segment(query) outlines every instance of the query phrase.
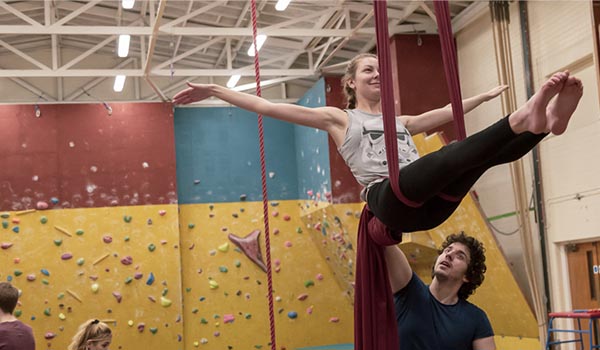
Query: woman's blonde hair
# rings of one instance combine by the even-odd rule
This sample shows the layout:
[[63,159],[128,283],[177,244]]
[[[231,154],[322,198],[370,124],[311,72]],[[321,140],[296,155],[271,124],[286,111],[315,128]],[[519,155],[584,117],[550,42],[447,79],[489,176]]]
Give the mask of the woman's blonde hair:
[[102,341],[112,333],[108,325],[102,322],[97,319],[90,319],[80,325],[77,332],[73,338],[71,343],[68,348],[68,350],[86,350],[86,346],[90,340],[93,342]]
[[369,53],[361,53],[353,58],[347,66],[344,75],[342,79],[343,92],[346,97],[347,101],[347,108],[352,109],[356,108],[356,103],[357,103],[355,91],[348,84],[351,80],[355,78],[357,68],[360,61],[365,58],[373,58],[377,59],[376,55]]

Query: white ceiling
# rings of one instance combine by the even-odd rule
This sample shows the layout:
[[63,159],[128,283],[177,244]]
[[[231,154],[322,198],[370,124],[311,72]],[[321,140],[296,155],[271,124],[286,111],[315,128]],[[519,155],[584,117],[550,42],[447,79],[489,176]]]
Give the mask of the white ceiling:
[[[33,1],[0,1],[0,83],[10,80],[11,92],[2,92],[0,103],[75,102],[93,99],[107,102],[132,100],[149,101],[168,100],[189,80],[224,84],[232,74],[237,73],[245,77],[236,89],[243,90],[253,89],[254,59],[246,54],[252,40],[250,0],[137,0],[133,9],[125,11],[117,0],[93,0],[87,1],[37,0]],[[375,46],[374,21],[371,0],[293,0],[284,12],[275,11],[275,0],[257,0],[258,31],[269,36],[260,52],[261,80],[267,85],[282,86],[277,93],[281,99],[297,99],[324,72],[341,72],[345,63],[358,53],[372,50]],[[388,1],[389,35],[400,33],[436,33],[432,1]],[[455,33],[484,12],[488,4],[482,1],[450,1]],[[120,59],[115,52],[118,34],[131,34],[130,56]],[[121,95],[112,91],[114,76],[124,74],[131,81]]]

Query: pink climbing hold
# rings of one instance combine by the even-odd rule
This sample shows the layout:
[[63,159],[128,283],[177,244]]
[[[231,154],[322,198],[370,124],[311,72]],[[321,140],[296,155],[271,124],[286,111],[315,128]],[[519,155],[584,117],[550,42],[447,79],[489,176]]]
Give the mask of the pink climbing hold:
[[290,221],[291,219],[292,218],[288,215],[284,215],[283,220],[286,221]]
[[13,246],[13,243],[4,242],[6,243],[2,243],[0,246],[1,248],[5,250],[8,249]]
[[320,281],[322,281],[324,277],[323,278],[323,274],[319,273],[316,275],[316,279]]
[[28,274],[26,278],[28,282],[29,280],[30,282],[35,281],[36,277],[35,274],[29,274],[29,276]]
[[64,260],[68,260],[72,258],[74,256],[70,253],[65,253],[61,255],[61,259]]
[[321,229],[321,223],[319,222],[315,224],[314,227],[315,230],[320,231]]
[[306,313],[310,315],[313,313],[313,307],[311,304],[311,306],[307,308]]
[[308,294],[303,293],[305,294],[301,294],[296,298],[300,301],[303,301],[307,299],[308,298]]
[[120,293],[116,291],[111,294],[114,296],[118,303],[121,303],[122,299],[122,297],[121,293]]
[[234,315],[232,314],[226,314],[224,315],[223,316],[223,322],[227,324],[228,323],[233,323],[235,319]]
[[273,261],[275,266],[279,266],[281,263],[280,259],[274,259],[274,261]]
[[44,336],[44,337],[46,340],[50,340],[56,337],[56,334],[52,332],[46,332]]
[[273,217],[278,217],[279,213],[278,211],[273,211],[272,214]]
[[159,212],[158,212],[160,216],[164,216],[166,214],[166,210],[159,210]]
[[281,231],[277,228],[276,227],[273,231],[274,236],[275,235],[278,235],[280,232]]
[[145,324],[143,323],[139,323],[137,326],[138,333],[139,331],[140,333],[144,331],[145,328]]
[[14,258],[13,260],[14,264],[19,264],[21,259],[19,258]]
[[311,197],[313,196],[313,190],[308,190],[307,193],[308,196]]
[[137,272],[134,274],[134,278],[137,280],[141,279],[143,276],[143,274],[139,272]]
[[121,262],[122,264],[128,266],[126,265],[131,265],[133,262],[133,258],[131,256],[127,256],[123,258],[122,257]]
[[337,323],[341,320],[337,317],[331,317],[329,320],[329,322],[333,323]]
[[105,235],[107,236],[103,236],[103,242],[109,244],[110,242],[111,244],[113,240],[111,236]]
[[289,248],[292,247],[292,243],[291,241],[287,241],[284,243],[285,247]]
[[47,202],[41,201],[40,201],[36,203],[36,208],[39,210],[43,210],[48,209],[49,206]]

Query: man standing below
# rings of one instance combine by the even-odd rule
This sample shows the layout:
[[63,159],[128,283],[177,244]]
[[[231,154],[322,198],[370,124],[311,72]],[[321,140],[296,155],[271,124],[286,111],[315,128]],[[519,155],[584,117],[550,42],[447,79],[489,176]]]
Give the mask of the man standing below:
[[494,334],[488,318],[484,311],[466,300],[483,281],[486,269],[483,245],[474,238],[461,233],[448,236],[433,267],[431,284],[427,285],[413,272],[405,255],[396,245],[385,248],[385,257],[394,299],[400,346],[401,350],[449,350],[453,349],[474,350],[495,350]]
[[13,316],[13,312],[17,304],[19,295],[19,290],[9,283],[4,282],[0,282],[0,350],[35,350],[35,342],[31,328],[27,325],[23,323]]

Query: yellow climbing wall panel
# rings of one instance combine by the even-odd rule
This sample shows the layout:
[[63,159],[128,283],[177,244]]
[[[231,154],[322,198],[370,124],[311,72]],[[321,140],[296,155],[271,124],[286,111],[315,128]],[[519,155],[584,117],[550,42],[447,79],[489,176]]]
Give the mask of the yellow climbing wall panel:
[[[96,318],[108,322],[114,332],[112,349],[183,349],[179,340],[183,333],[181,318],[180,260],[177,205],[147,206],[56,210],[2,213],[0,233],[4,249],[0,253],[0,280],[9,280],[23,292],[15,313],[22,321],[33,327],[38,349],[66,349],[79,325],[87,319]],[[150,274],[154,276],[152,284]]]
[[[257,229],[261,231],[260,242],[263,259],[266,264],[262,203],[255,202],[200,204],[181,205],[180,210],[183,280],[183,293],[185,328],[185,348],[238,349],[267,349],[270,341],[267,290],[267,275],[228,240],[228,233],[242,238]],[[274,305],[277,348],[293,349],[303,347],[353,342],[353,309],[343,290],[339,287],[331,270],[321,256],[300,218],[303,208],[314,206],[313,202],[293,201],[272,202],[269,207],[273,274]],[[296,312],[296,318],[290,318],[291,313]]]

